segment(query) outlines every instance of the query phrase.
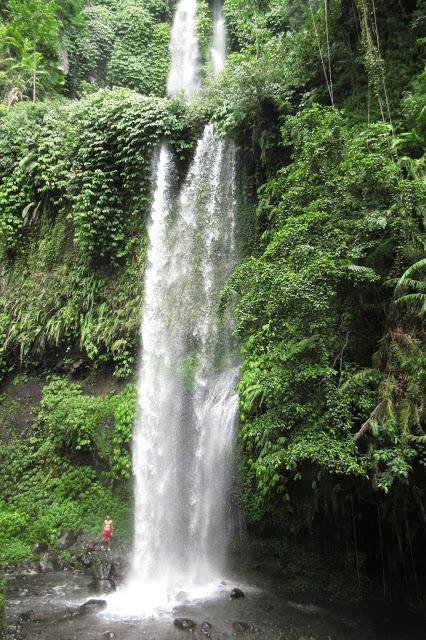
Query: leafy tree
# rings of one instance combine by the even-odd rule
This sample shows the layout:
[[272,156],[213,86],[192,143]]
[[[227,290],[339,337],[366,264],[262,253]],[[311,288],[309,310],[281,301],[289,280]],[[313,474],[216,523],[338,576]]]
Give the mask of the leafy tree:
[[20,81],[25,95],[31,92],[32,98],[35,102],[38,92],[38,87],[44,88],[59,81],[59,72],[57,66],[59,39],[59,22],[57,16],[58,7],[55,0],[9,0],[8,5],[9,21],[7,25],[7,31],[9,35],[8,48],[16,62],[11,64],[12,78],[15,73]]

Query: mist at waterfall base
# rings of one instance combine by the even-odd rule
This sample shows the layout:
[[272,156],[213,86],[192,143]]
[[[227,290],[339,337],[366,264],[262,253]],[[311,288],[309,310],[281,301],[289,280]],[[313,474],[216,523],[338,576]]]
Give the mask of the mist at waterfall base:
[[[176,194],[176,171],[171,150],[164,143],[158,153],[151,215],[141,331],[143,347],[139,373],[137,417],[133,443],[133,462],[135,481],[135,533],[132,572],[126,588],[109,597],[106,615],[149,617],[168,613],[180,603],[210,597],[221,590],[229,539],[232,533],[231,497],[237,405],[236,385],[238,373],[231,337],[232,317],[217,315],[220,293],[236,263],[235,234],[235,149],[232,143],[217,140],[211,126],[207,125],[197,145],[194,158],[180,192]],[[168,85],[169,94],[183,92],[189,100],[199,89],[197,41],[195,34],[196,0],[181,0],[176,10],[170,46],[172,59]],[[212,73],[219,73],[225,58],[225,37],[223,15],[216,7],[211,55]]]

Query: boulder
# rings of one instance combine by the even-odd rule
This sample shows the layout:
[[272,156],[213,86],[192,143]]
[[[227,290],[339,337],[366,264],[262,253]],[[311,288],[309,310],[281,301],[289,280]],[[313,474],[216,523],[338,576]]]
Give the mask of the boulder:
[[31,609],[29,610],[21,613],[18,618],[18,625],[21,625],[30,622],[34,617],[34,611]]
[[85,555],[95,550],[100,543],[98,539],[92,535],[79,533],[75,542],[70,549],[71,554],[79,561]]
[[41,573],[47,573],[51,571],[57,570],[61,568],[61,562],[57,553],[55,552],[46,552],[41,555],[38,565],[38,571]]
[[208,622],[207,621],[203,621],[200,626],[201,633],[207,638],[211,638],[210,631],[212,629],[212,625]]
[[234,630],[238,633],[244,633],[250,630],[250,626],[247,623],[239,621],[237,621],[232,624]]
[[93,598],[88,600],[79,607],[79,614],[83,614],[98,610],[104,609],[107,605],[106,600],[100,599],[95,599]]
[[103,594],[110,593],[116,591],[116,586],[114,580],[109,578],[101,579],[95,579],[89,585],[90,588],[97,593]]
[[174,625],[178,628],[182,630],[191,631],[196,627],[196,623],[192,620],[188,618],[175,618],[174,621]]
[[237,599],[245,597],[245,595],[243,591],[241,589],[237,588],[233,588],[231,592],[230,593],[230,599]]
[[92,554],[93,561],[91,567],[91,572],[95,579],[104,580],[109,578],[113,579],[116,574],[116,569],[113,562],[102,554]]
[[69,549],[75,543],[77,536],[75,532],[74,532],[70,529],[69,529],[59,535],[58,545],[61,550]]
[[88,552],[83,554],[78,558],[81,563],[85,568],[89,568],[92,566],[93,562],[93,556],[91,552],[90,551]]
[[117,638],[116,634],[115,633],[110,631],[107,631],[103,633],[102,638],[109,639],[113,639]]

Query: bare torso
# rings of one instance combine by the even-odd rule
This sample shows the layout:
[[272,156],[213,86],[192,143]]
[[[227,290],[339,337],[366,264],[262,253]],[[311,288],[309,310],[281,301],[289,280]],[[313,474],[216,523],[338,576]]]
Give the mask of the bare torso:
[[103,525],[104,531],[111,531],[112,533],[113,523],[112,519],[106,519]]

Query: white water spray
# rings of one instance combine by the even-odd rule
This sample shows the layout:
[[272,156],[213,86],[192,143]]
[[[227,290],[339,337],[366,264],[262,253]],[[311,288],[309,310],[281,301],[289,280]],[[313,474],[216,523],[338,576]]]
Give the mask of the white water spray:
[[177,6],[172,29],[170,45],[171,63],[167,84],[167,90],[170,95],[175,95],[182,92],[189,98],[196,94],[200,88],[200,78],[198,69],[199,59],[198,43],[196,33],[196,0],[180,0]]
[[[126,592],[111,596],[108,611],[114,614],[148,616],[172,610],[179,592],[186,592],[191,597],[204,597],[217,588],[223,574],[232,520],[230,497],[232,482],[237,404],[236,385],[238,370],[232,352],[230,317],[220,318],[217,310],[220,293],[236,262],[235,237],[235,149],[233,145],[216,139],[211,126],[207,126],[197,146],[194,159],[179,195],[173,193],[175,171],[170,150],[164,144],[159,152],[149,233],[148,263],[145,276],[145,293],[141,327],[143,347],[139,374],[137,416],[133,444],[133,462],[135,481],[135,539],[131,581]],[[176,11],[171,48],[173,58],[168,85],[170,93],[182,91],[190,98],[198,89],[197,56],[189,55],[194,49],[195,1],[181,0]],[[222,15],[216,12],[212,60],[218,73],[225,59],[225,36]]]
[[226,37],[225,22],[221,6],[215,3],[213,11],[214,11],[213,40],[210,50],[210,55],[213,74],[216,75],[223,69],[226,58]]

